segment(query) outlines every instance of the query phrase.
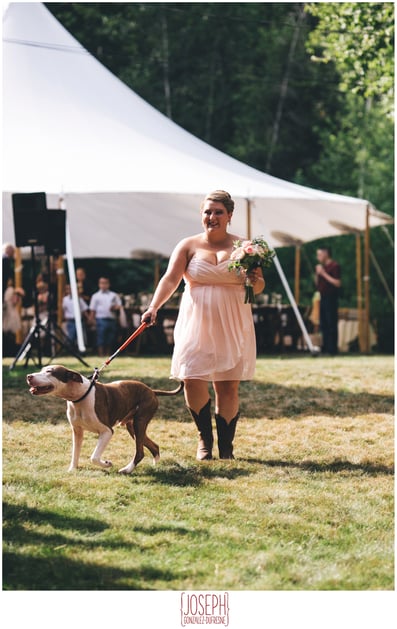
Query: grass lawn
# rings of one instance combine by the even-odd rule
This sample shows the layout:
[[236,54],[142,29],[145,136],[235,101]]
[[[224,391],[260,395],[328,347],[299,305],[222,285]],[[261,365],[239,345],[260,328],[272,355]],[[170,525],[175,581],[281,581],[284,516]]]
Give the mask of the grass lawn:
[[[118,428],[104,455],[115,463],[109,472],[92,466],[89,459],[97,437],[86,432],[79,471],[67,473],[71,446],[71,432],[65,416],[65,402],[51,397],[32,398],[25,383],[26,369],[19,365],[9,373],[10,360],[3,361],[3,590],[390,590],[394,589],[394,487],[393,356],[348,356],[333,358],[259,357],[255,381],[241,384],[241,416],[235,439],[236,461],[196,462],[196,431],[184,407],[183,397],[161,398],[159,409],[147,432],[160,445],[162,458],[155,468],[149,453],[130,477],[116,472],[131,459],[134,446],[125,428]],[[101,374],[101,382],[124,378],[137,378],[154,387],[173,388],[168,378],[170,358],[134,358],[121,356]],[[69,356],[58,361],[89,376],[91,372]],[[103,361],[88,359],[93,366]]]

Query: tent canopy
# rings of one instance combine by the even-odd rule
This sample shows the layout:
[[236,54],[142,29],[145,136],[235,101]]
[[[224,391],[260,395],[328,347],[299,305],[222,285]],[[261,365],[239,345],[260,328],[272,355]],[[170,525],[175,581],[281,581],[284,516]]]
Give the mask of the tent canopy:
[[3,19],[3,134],[4,158],[3,181],[3,240],[14,242],[11,193],[46,191],[48,208],[58,208],[60,196],[65,199],[74,255],[78,257],[130,257],[132,251],[146,249],[168,256],[179,239],[200,231],[199,204],[209,190],[220,188],[228,190],[236,201],[232,231],[243,236],[247,236],[246,217],[247,200],[251,201],[251,235],[264,234],[275,247],[292,240],[301,242],[340,234],[339,224],[358,230],[365,230],[366,210],[370,207],[370,226],[376,226],[388,221],[389,217],[376,211],[366,200],[332,194],[293,184],[265,174],[226,155],[190,134],[149,105],[105,68],[74,39],[41,3],[10,3]]

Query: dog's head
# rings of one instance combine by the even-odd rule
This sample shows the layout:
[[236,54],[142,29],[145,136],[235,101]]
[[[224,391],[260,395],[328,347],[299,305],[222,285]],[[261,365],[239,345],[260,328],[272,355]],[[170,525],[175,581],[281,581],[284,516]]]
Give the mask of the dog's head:
[[60,365],[54,365],[45,367],[39,372],[27,375],[27,382],[30,388],[30,393],[35,396],[51,394],[66,399],[72,399],[81,394],[81,385],[88,380],[77,372],[68,369]]

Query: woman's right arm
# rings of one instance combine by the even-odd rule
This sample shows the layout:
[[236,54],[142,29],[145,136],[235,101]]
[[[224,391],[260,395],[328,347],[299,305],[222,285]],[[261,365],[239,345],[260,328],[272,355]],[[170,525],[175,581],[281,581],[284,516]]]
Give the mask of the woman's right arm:
[[155,323],[158,309],[169,299],[179,286],[189,261],[189,248],[187,240],[183,240],[175,248],[170,258],[167,270],[161,279],[156,289],[148,309],[142,314],[141,321],[152,325]]

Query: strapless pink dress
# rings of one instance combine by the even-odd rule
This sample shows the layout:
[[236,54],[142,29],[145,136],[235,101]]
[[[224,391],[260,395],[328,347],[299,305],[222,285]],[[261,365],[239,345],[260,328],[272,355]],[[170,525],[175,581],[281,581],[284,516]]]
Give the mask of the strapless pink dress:
[[249,380],[254,376],[256,357],[256,340],[250,303],[244,304],[244,286],[242,278],[233,271],[228,271],[228,260],[214,265],[194,255],[189,263],[184,276],[185,286],[174,331],[174,349],[171,368],[171,376],[181,379],[199,379],[208,381]]

